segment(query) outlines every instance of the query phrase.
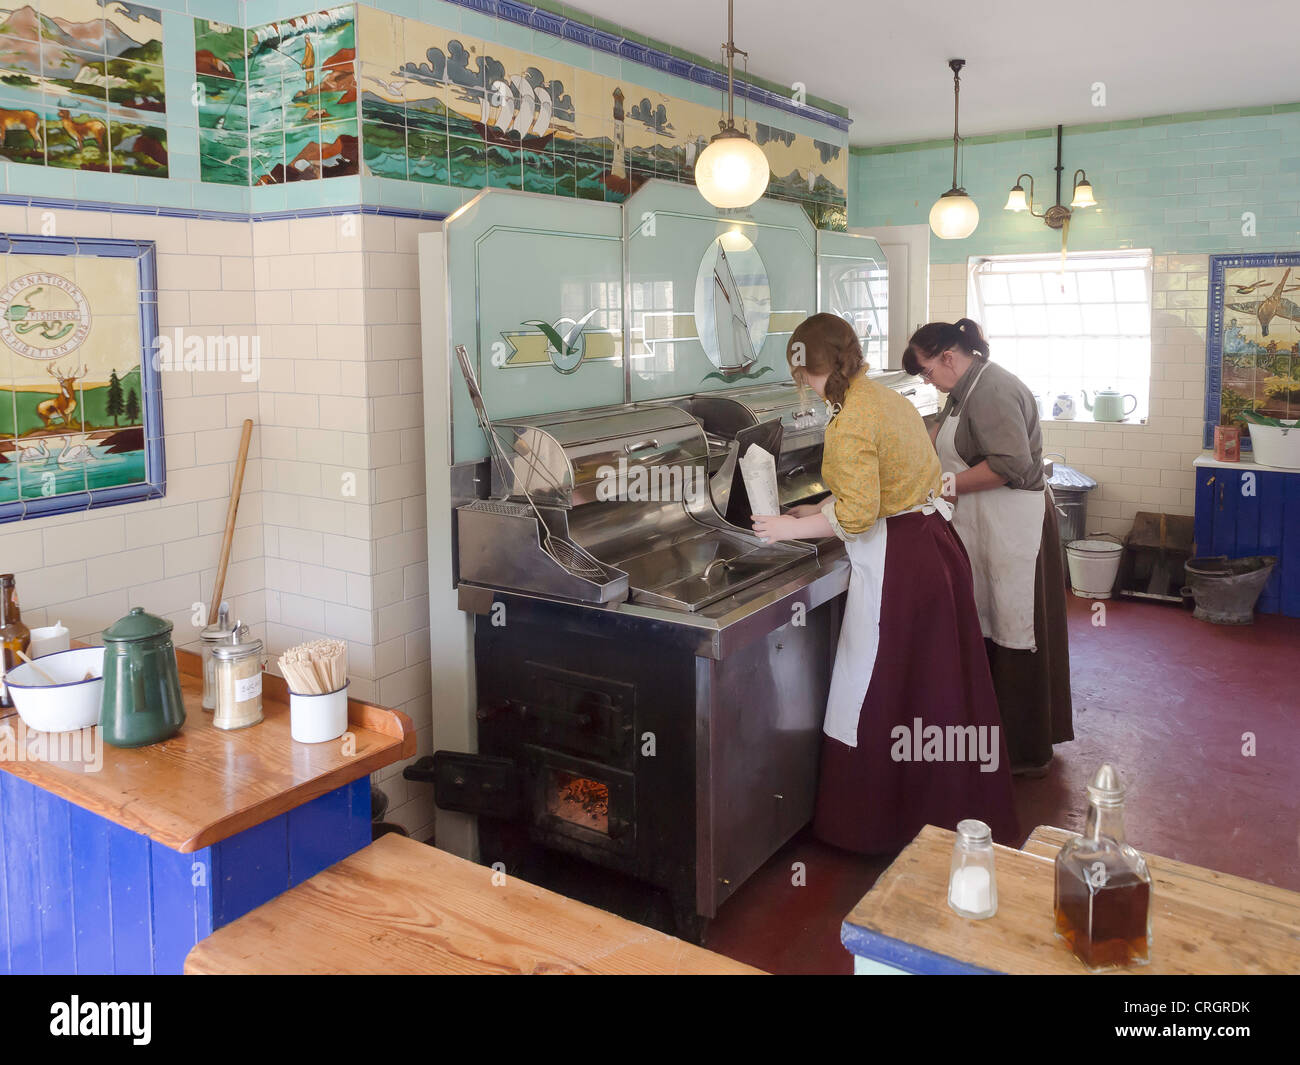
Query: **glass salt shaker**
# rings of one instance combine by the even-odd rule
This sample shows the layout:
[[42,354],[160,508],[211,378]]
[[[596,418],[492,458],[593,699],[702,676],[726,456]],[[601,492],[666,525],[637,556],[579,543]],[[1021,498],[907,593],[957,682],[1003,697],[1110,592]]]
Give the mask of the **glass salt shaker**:
[[235,635],[235,627],[231,625],[229,618],[229,605],[223,601],[220,606],[217,621],[201,630],[200,635],[201,656],[203,672],[203,688],[201,706],[204,711],[215,711],[217,704],[217,693],[213,649],[217,644],[233,642]]
[[997,909],[997,896],[993,846],[990,827],[980,820],[967,819],[958,823],[951,865],[948,898],[949,907],[959,915],[971,919],[985,919],[993,916]]

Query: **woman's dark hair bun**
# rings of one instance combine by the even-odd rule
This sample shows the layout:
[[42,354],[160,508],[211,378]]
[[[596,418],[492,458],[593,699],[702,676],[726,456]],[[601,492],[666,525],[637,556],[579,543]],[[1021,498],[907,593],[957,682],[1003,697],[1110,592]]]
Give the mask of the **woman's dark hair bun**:
[[946,350],[955,347],[980,360],[988,360],[990,353],[990,346],[978,323],[968,318],[962,318],[956,323],[934,322],[924,325],[913,334],[903,355],[903,366],[908,373],[918,374],[922,368],[921,359],[936,359]]
[[990,352],[990,346],[978,323],[968,318],[962,318],[956,324],[957,329],[962,333],[968,349],[972,354],[984,359],[988,359]]

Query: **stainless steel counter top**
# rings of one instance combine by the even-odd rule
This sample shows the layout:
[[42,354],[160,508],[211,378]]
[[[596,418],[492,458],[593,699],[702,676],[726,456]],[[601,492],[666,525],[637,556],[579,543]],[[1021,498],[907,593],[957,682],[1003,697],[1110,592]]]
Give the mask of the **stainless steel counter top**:
[[831,538],[817,544],[819,554],[693,613],[626,602],[610,605],[580,603],[491,588],[462,581],[458,586],[459,609],[474,614],[487,614],[495,600],[509,604],[507,613],[516,608],[528,616],[563,615],[568,622],[598,631],[627,626],[675,643],[690,645],[697,656],[718,660],[792,621],[799,610],[811,611],[848,589],[849,565],[842,543]]

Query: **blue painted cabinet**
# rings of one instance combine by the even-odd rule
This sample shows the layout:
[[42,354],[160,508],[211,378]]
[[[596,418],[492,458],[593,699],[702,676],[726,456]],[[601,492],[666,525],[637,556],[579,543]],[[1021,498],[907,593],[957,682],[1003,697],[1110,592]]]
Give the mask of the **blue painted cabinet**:
[[1260,613],[1277,613],[1300,618],[1300,474],[1248,466],[1234,467],[1196,466],[1195,534],[1197,555],[1240,557],[1271,554],[1280,560],[1258,602]]
[[193,853],[180,853],[51,794],[12,774],[0,772],[0,972],[32,974],[180,974],[186,955],[200,939],[371,842],[370,780],[367,775],[290,811]]

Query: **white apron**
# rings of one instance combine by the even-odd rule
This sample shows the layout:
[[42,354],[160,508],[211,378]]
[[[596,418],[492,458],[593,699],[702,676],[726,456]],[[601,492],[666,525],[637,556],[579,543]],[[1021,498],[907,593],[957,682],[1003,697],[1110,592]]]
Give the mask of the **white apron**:
[[[1041,544],[1045,503],[1044,492],[1002,487],[959,495],[953,522],[971,560],[975,597],[983,635],[1003,647],[1036,651],[1034,628],[1034,597],[1037,559]],[[955,449],[955,435],[960,413],[953,411],[939,430],[935,443],[943,470],[954,474],[970,469]],[[975,391],[985,369],[981,367],[966,398]]]
[[[874,669],[880,637],[880,621],[887,542],[887,518],[879,518],[870,529],[845,542],[851,570],[823,728],[826,735],[856,749],[859,719]],[[952,507],[945,499],[930,498],[923,504],[900,513],[919,511],[928,514],[938,511],[951,521]],[[825,506],[834,507],[833,497]]]

